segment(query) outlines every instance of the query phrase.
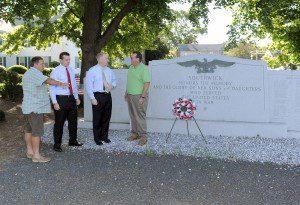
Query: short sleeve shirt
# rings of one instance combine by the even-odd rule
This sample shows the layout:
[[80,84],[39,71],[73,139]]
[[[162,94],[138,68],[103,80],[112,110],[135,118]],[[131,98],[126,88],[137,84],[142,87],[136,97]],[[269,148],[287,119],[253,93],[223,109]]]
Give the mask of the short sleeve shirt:
[[44,76],[42,72],[35,68],[31,67],[23,76],[22,81],[23,95],[22,110],[23,114],[38,113],[50,113],[51,109],[50,106],[50,99],[48,93],[48,88],[46,84],[44,82],[49,78],[46,76]]
[[150,82],[150,73],[148,67],[142,63],[141,63],[135,68],[132,64],[129,68],[127,76],[127,81],[126,90],[128,94],[134,95],[138,95],[142,94],[144,85],[145,83]]

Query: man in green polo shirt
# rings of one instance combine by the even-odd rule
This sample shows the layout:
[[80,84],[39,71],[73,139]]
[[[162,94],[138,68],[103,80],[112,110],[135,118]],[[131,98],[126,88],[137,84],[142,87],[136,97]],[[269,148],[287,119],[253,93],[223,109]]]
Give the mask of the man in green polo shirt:
[[141,147],[147,143],[147,132],[146,115],[148,100],[147,92],[150,85],[150,75],[148,67],[142,63],[141,64],[142,58],[142,54],[139,52],[133,52],[131,57],[131,61],[132,65],[130,67],[128,71],[127,78],[127,82],[125,95],[125,99],[128,103],[128,107],[129,113],[131,120],[131,126],[132,136],[127,139],[128,141],[132,141],[140,139],[139,144]]

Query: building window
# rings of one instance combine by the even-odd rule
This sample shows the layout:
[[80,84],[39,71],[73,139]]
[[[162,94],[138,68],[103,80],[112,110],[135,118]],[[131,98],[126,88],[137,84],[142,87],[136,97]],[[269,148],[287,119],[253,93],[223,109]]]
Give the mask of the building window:
[[45,67],[49,67],[50,65],[51,60],[51,56],[42,56],[45,62]]
[[81,60],[80,62],[79,57],[75,57],[75,69],[81,68]]
[[0,57],[0,65],[6,67],[6,57]]
[[17,65],[21,65],[26,67],[29,68],[30,66],[30,57],[16,57],[16,59]]
[[[16,57],[16,64],[19,65],[26,66],[24,67],[30,68],[30,62],[32,57],[28,57],[29,56],[25,57]],[[49,56],[42,56],[42,58],[44,58],[45,63],[45,67],[49,67],[51,61],[51,57]]]

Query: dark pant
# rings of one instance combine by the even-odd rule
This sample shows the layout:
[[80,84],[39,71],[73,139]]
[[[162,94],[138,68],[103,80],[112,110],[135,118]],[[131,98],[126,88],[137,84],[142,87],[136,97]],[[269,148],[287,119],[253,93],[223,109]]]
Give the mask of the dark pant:
[[94,93],[95,98],[98,102],[98,104],[96,105],[92,105],[93,115],[93,129],[94,139],[96,143],[97,143],[106,139],[108,139],[109,122],[110,122],[112,107],[112,101],[111,94],[109,93],[101,93],[95,92],[97,93]]
[[53,130],[54,138],[54,146],[59,147],[60,147],[62,142],[63,128],[65,121],[68,120],[69,139],[69,143],[75,143],[77,140],[77,108],[76,101],[73,95],[67,96],[61,96],[57,95],[56,98],[60,108],[59,110],[54,110],[55,117],[54,132]]

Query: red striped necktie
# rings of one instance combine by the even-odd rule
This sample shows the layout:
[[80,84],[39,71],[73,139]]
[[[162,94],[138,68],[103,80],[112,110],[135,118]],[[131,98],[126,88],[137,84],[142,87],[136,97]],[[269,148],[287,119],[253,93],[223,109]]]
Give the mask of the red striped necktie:
[[73,94],[72,84],[71,81],[70,74],[67,67],[66,66],[66,71],[68,79],[69,90],[71,95]]

